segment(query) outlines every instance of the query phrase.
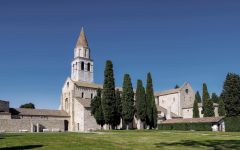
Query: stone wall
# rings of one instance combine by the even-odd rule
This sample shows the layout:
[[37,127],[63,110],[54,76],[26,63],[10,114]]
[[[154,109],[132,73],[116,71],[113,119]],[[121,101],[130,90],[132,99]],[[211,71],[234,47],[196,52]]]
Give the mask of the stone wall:
[[0,100],[0,112],[9,112],[9,102],[8,101],[4,101]]
[[36,127],[38,123],[41,129],[40,128],[40,132],[42,129],[49,129],[51,131],[53,129],[59,129],[60,131],[64,131],[64,120],[40,120],[32,119],[34,120],[28,119],[30,120],[24,119],[0,119],[0,132],[19,132],[21,130],[28,130],[26,131],[31,132],[32,125]]
[[95,119],[91,114],[91,109],[89,108],[85,108],[84,111],[84,131],[93,130],[98,130],[102,128],[97,124],[97,123]]

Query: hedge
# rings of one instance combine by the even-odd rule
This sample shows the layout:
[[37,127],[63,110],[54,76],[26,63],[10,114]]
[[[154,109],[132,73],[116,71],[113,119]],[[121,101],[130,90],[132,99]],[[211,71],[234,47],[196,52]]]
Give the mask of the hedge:
[[228,132],[240,132],[240,116],[236,116],[232,117],[228,117],[224,118],[225,126],[225,131]]
[[177,123],[173,124],[159,124],[158,127],[159,130],[182,130],[186,131],[188,130],[203,131],[212,131],[212,123]]

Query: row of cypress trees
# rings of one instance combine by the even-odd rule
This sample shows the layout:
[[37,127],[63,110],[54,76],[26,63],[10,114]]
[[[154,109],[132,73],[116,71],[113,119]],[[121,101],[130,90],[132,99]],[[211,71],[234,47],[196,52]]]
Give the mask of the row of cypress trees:
[[194,118],[198,118],[199,116],[198,103],[202,102],[203,104],[203,111],[204,117],[209,117],[214,116],[214,108],[213,103],[218,103],[218,112],[219,116],[228,116],[226,117],[239,116],[240,114],[240,75],[233,73],[228,73],[225,80],[223,85],[223,89],[221,94],[218,98],[217,94],[213,93],[212,94],[211,99],[207,90],[207,86],[204,82],[203,87],[203,89],[202,100],[199,92],[196,92],[193,110],[193,116]]
[[134,101],[134,92],[132,84],[130,75],[125,73],[123,82],[122,91],[116,90],[115,86],[115,82],[113,70],[113,64],[109,59],[106,63],[104,74],[104,80],[103,89],[98,89],[97,94],[91,101],[91,108],[92,108],[91,112],[94,117],[96,121],[102,128],[104,124],[109,125],[109,129],[115,129],[120,123],[122,119],[126,125],[126,129],[128,129],[134,118],[134,114],[139,119],[145,124],[149,126],[149,128],[156,128],[157,124],[157,109],[155,104],[153,87],[151,75],[149,72],[147,76],[147,81],[146,92],[141,80],[137,81],[136,97]]

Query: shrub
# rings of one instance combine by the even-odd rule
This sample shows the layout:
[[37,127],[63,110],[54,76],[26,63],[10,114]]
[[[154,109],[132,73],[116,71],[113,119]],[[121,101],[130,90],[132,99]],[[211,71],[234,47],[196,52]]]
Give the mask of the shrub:
[[224,118],[225,126],[225,131],[228,132],[239,132],[240,130],[240,124],[239,126],[240,122],[240,116],[237,116],[233,117],[228,117]]
[[203,131],[212,131],[212,123],[177,123],[173,124],[159,124],[158,127],[159,130],[182,130],[186,131],[188,130]]

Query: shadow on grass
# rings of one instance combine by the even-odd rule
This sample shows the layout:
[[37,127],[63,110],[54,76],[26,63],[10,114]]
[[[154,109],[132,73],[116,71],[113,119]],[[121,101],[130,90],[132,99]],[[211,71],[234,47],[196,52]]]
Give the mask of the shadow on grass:
[[43,147],[43,145],[27,145],[23,146],[18,146],[8,147],[0,148],[0,150],[19,150],[32,149],[36,148]]
[[240,150],[240,140],[207,140],[203,141],[185,140],[181,140],[183,141],[175,142],[165,142],[157,143],[154,145],[158,148],[169,148],[173,147],[184,146],[198,148],[206,148],[216,150],[223,150],[227,149],[232,150]]

